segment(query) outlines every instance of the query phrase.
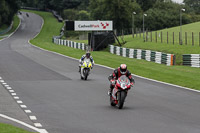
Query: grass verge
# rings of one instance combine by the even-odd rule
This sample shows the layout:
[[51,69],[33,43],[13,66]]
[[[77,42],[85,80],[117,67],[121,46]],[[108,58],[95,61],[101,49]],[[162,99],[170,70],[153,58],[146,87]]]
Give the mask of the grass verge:
[[[152,62],[144,61],[146,60],[141,60],[126,58],[119,56],[108,53],[110,52],[104,51],[93,51],[92,55],[96,63],[108,66],[114,68],[118,67],[121,63],[125,63],[128,65],[128,69],[133,73],[142,76],[157,80],[166,82],[191,88],[195,89],[200,90],[200,77],[199,79],[200,72],[198,68],[194,68],[182,66],[166,66],[161,64],[157,64]],[[60,30],[62,26],[62,23],[58,23],[51,13],[43,12],[31,11],[43,17],[44,21],[44,25],[41,32],[35,39],[31,40],[31,43],[42,48],[52,51],[56,52],[79,59],[85,52],[81,50],[58,45],[52,43],[52,36],[56,34],[58,35]]]
[[4,124],[0,123],[0,132],[3,133],[32,133],[34,132],[29,132],[19,128],[12,126],[8,124]]
[[[16,30],[20,22],[20,20],[16,14],[13,19],[13,25],[11,30],[5,34],[0,35],[1,36],[9,35],[10,34]],[[0,39],[2,39],[1,37]]]
[[176,65],[181,65],[182,63],[182,55],[185,54],[199,54],[200,52],[200,47],[198,46],[185,45],[181,45],[175,44],[177,45],[163,43],[147,42],[142,42],[144,41],[140,38],[134,38],[133,40],[132,36],[128,35],[130,36],[125,36],[125,38],[124,40],[128,41],[127,42],[123,47],[138,49],[151,50],[156,51],[163,52],[171,54],[175,54],[176,56]]

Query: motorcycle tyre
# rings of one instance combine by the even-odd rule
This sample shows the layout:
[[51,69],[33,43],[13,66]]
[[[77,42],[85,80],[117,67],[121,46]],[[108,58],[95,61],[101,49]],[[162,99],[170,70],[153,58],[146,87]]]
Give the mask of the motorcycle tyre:
[[120,91],[122,92],[118,92],[117,97],[118,95],[118,109],[122,109],[123,107],[126,96],[126,92],[124,91]]
[[86,81],[88,76],[89,71],[88,70],[84,70],[85,71],[84,74],[85,77],[84,78]]

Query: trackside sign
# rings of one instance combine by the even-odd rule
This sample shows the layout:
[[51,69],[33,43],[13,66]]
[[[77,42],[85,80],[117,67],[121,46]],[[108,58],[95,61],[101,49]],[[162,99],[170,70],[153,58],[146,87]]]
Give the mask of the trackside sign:
[[75,31],[112,31],[113,29],[113,25],[112,21],[75,21],[74,25]]

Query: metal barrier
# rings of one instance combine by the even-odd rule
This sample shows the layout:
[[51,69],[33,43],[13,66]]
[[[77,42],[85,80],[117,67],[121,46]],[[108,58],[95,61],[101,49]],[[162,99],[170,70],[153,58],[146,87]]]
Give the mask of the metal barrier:
[[13,20],[12,22],[8,28],[4,30],[0,31],[0,35],[1,35],[5,34],[11,30],[13,25]]

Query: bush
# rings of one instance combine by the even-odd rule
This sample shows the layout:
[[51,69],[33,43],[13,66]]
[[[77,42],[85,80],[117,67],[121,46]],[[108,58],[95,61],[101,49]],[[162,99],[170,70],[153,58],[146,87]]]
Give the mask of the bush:
[[63,11],[63,15],[61,16],[65,19],[70,20],[77,20],[78,18],[78,11],[74,9],[67,9]]
[[80,11],[79,11],[78,15],[78,19],[81,20],[90,20],[90,15],[87,11],[83,10],[82,10]]

